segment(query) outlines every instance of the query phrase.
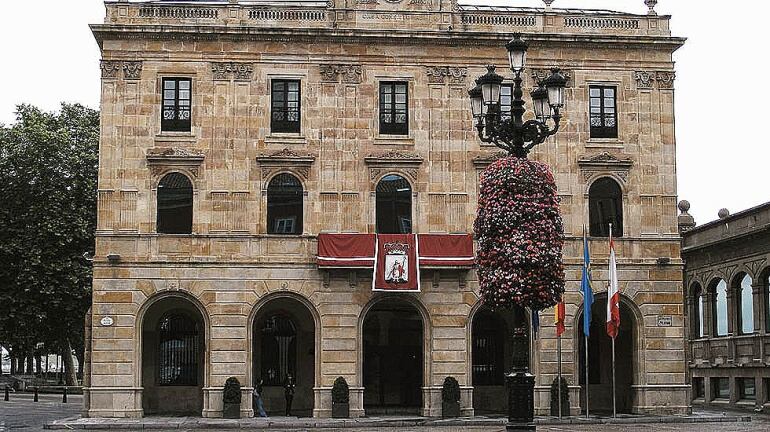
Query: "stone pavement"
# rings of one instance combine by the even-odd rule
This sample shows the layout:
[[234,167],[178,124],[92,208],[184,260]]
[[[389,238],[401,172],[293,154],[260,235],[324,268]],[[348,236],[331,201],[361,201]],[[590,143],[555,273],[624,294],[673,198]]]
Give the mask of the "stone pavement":
[[0,393],[0,431],[4,432],[31,431],[41,431],[44,424],[61,418],[78,416],[82,408],[82,395],[68,395],[68,404],[62,404],[62,394],[39,394],[39,402],[34,403],[32,393],[11,393],[9,402],[4,402]]
[[[264,419],[252,418],[236,420],[195,418],[191,417],[149,417],[141,419],[92,419],[70,418],[46,424],[45,429],[60,430],[84,429],[95,430],[143,430],[147,429],[176,431],[197,429],[220,430],[238,429],[243,430],[266,430],[299,431],[320,430],[324,431],[345,430],[369,431],[396,428],[400,431],[434,430],[443,432],[464,431],[504,431],[505,420],[501,418],[490,418],[482,417],[451,419],[432,419],[420,417],[371,417],[355,419],[324,419],[279,417]],[[652,424],[656,430],[671,430],[701,432],[705,430],[714,431],[770,430],[770,420],[764,415],[754,420],[746,413],[728,414],[712,411],[699,411],[690,416],[620,416],[616,419],[595,417],[588,419],[575,417],[562,419],[543,417],[536,420],[541,431],[647,431]],[[704,429],[704,423],[708,423],[708,427]]]

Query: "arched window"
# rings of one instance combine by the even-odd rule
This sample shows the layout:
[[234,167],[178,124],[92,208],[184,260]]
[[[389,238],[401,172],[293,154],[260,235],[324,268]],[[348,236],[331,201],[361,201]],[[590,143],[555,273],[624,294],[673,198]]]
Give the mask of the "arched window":
[[190,180],[184,175],[180,173],[171,173],[164,176],[159,183],[157,193],[157,232],[167,234],[190,234],[192,230],[193,208],[193,189]]
[[712,306],[713,326],[714,336],[726,336],[728,333],[728,317],[727,294],[727,283],[721,279],[712,283],[711,293],[712,297]]
[[695,284],[692,289],[693,301],[692,305],[693,309],[691,316],[692,316],[692,331],[693,337],[700,338],[705,336],[704,307],[704,294],[700,284]]
[[747,274],[743,274],[741,278],[740,274],[735,280],[734,285],[734,291],[737,295],[737,302],[738,328],[741,334],[750,334],[754,332],[753,290],[752,287],[752,278]]
[[267,191],[267,229],[269,234],[301,234],[303,229],[303,188],[301,183],[295,176],[285,173],[276,175],[270,182]]
[[171,312],[162,317],[158,325],[158,384],[162,386],[196,386],[198,377],[199,328],[196,321],[184,313]]
[[376,212],[377,232],[381,234],[403,234],[412,232],[412,193],[411,186],[407,180],[400,176],[396,175],[387,175],[381,179],[376,188]]
[[288,316],[278,314],[267,317],[261,330],[261,375],[265,385],[281,385],[287,374],[291,374],[296,380],[297,342],[297,330],[295,324]]
[[623,231],[623,213],[622,192],[620,187],[617,182],[610,178],[605,177],[597,180],[592,184],[589,190],[589,211],[590,235],[597,237],[609,237],[609,225],[612,224],[612,233],[614,237],[622,237]]

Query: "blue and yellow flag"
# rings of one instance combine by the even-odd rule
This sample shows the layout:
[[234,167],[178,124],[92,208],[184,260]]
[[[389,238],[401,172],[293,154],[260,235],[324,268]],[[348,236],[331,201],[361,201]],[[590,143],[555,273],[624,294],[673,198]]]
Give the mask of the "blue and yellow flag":
[[582,271],[582,281],[581,288],[583,293],[584,301],[583,326],[584,336],[589,337],[592,312],[591,307],[594,301],[594,298],[591,286],[590,259],[589,249],[586,234],[586,228],[584,224],[583,229],[583,243],[584,261]]

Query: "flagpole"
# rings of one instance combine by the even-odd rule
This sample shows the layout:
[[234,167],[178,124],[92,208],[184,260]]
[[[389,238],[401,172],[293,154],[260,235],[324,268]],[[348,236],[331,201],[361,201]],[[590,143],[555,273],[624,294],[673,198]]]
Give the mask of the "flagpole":
[[561,386],[562,378],[562,367],[561,358],[562,350],[561,339],[561,335],[557,335],[557,367],[558,405],[558,418],[561,419],[562,417],[562,390]]
[[616,386],[615,363],[615,338],[612,338],[612,382],[613,404],[613,418],[616,418]]
[[[613,418],[616,418],[616,373],[615,350],[615,337],[612,337],[612,387],[613,409]],[[612,300],[610,291],[612,287],[612,280],[608,284],[608,305]],[[612,223],[609,223],[609,231],[610,245],[612,249],[612,238],[613,234],[612,229]],[[612,251],[610,249],[610,255],[612,258]],[[610,318],[608,315],[608,319]],[[609,314],[609,308],[608,311]]]
[[586,407],[586,418],[589,418],[589,380],[588,349],[588,336],[584,335],[585,343],[585,389],[586,401],[585,399]]

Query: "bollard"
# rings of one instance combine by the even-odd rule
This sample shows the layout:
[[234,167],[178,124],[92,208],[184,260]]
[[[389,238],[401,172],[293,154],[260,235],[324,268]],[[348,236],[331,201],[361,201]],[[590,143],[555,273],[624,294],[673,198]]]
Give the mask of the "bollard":
[[67,388],[66,386],[63,388],[63,392],[62,403],[67,403]]
[[39,401],[38,388],[36,387],[34,387],[34,397],[33,402],[37,402]]
[[4,401],[9,401],[9,388],[6,384],[4,391]]

